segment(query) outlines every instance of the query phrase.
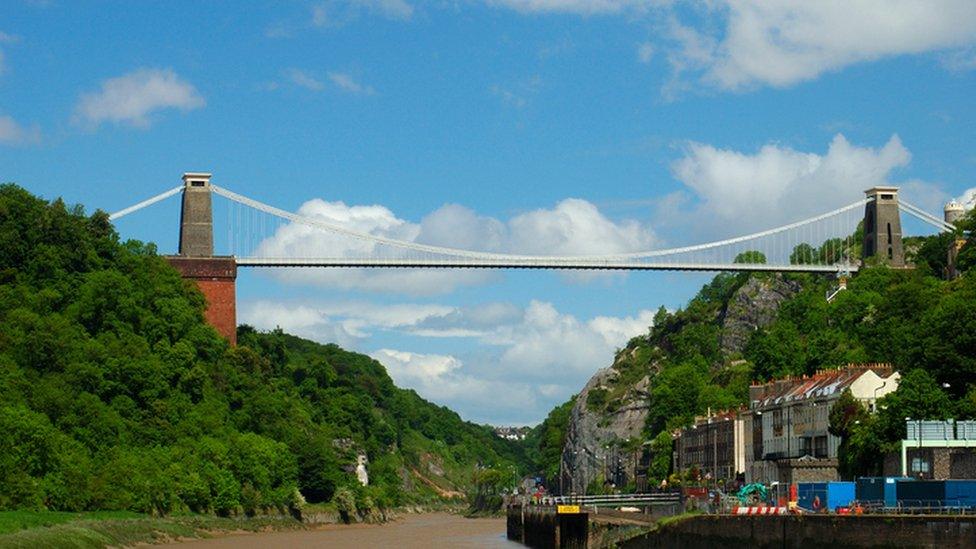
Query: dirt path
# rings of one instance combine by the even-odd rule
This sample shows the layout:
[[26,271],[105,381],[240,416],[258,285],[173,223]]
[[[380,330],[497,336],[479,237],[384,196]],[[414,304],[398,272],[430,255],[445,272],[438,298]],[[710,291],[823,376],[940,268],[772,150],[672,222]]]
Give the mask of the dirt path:
[[398,549],[427,549],[443,547],[472,548],[514,548],[523,546],[505,540],[505,518],[472,519],[441,513],[408,515],[394,522],[381,525],[329,525],[309,531],[232,535],[204,540],[195,540],[167,545],[183,549],[254,548],[317,547],[366,549],[376,547],[394,547]]

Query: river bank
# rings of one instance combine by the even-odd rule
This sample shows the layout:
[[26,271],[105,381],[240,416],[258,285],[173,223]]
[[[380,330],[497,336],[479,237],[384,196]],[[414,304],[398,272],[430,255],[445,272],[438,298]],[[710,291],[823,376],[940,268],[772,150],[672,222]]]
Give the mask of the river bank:
[[163,546],[176,549],[266,548],[305,547],[353,548],[374,547],[396,547],[400,549],[427,549],[431,547],[486,548],[515,548],[523,546],[505,539],[505,520],[501,518],[468,518],[455,514],[439,512],[423,514],[408,514],[384,524],[320,525],[301,531],[225,535],[208,539],[184,541]]
[[85,548],[123,547],[148,544],[181,547],[284,547],[297,544],[315,546],[346,547],[395,544],[401,547],[422,547],[432,539],[438,540],[438,546],[502,547],[515,546],[504,540],[505,522],[500,517],[470,518],[442,509],[404,508],[395,513],[385,513],[384,522],[342,524],[337,514],[322,510],[307,514],[303,523],[286,516],[224,518],[204,515],[160,518],[124,513],[55,513],[9,512],[0,513],[0,549],[27,547],[62,547]]
[[261,532],[303,530],[310,526],[287,516],[272,516],[249,518],[226,518],[204,515],[173,517],[123,516],[127,513],[37,513],[22,511],[0,513],[0,524],[6,528],[0,533],[0,549],[27,547],[63,547],[100,549],[106,547],[123,547],[141,544],[156,544],[174,540],[212,536],[220,532]]

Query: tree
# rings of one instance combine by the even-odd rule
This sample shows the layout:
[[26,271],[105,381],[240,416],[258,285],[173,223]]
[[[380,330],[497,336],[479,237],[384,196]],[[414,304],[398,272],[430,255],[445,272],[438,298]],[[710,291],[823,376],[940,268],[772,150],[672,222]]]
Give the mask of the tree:
[[842,478],[850,479],[859,474],[867,474],[866,468],[875,468],[880,462],[881,457],[880,453],[870,451],[876,449],[871,438],[866,434],[874,431],[870,415],[861,403],[855,399],[851,392],[848,388],[841,395],[831,408],[829,412],[829,433],[842,439],[838,451],[839,470]]
[[766,255],[758,251],[750,250],[738,254],[735,258],[733,262],[737,264],[766,264],[767,262]]
[[802,243],[795,246],[789,257],[790,264],[797,265],[810,264],[814,264],[818,256],[818,251],[807,243]]
[[903,375],[899,382],[898,389],[878,400],[878,429],[881,440],[885,443],[894,443],[903,439],[906,434],[906,418],[917,420],[944,420],[953,413],[953,404],[946,393],[941,389],[931,374],[920,368],[916,368]]
[[673,446],[673,440],[670,433],[666,430],[660,432],[651,442],[651,450],[652,454],[651,461],[648,471],[648,477],[659,480],[667,478],[671,469]]

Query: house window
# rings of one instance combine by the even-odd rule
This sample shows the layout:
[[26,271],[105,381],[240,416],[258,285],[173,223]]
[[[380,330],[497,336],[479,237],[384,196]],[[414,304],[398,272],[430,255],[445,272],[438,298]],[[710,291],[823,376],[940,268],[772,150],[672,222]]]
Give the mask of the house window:
[[828,458],[828,436],[821,436],[815,437],[814,444],[814,451],[813,455],[817,458]]
[[930,472],[930,466],[929,461],[925,459],[920,457],[913,457],[911,463],[911,471],[915,473],[919,473],[926,474]]
[[891,223],[887,223],[887,241],[888,245],[892,245],[892,234]]
[[205,186],[205,182],[203,181],[191,181],[191,186],[196,187],[201,187]]
[[773,411],[772,428],[773,426],[773,436],[778,437],[783,436],[783,423],[782,410],[778,409]]
[[894,195],[892,194],[881,194],[881,199],[886,200],[890,200],[894,198]]

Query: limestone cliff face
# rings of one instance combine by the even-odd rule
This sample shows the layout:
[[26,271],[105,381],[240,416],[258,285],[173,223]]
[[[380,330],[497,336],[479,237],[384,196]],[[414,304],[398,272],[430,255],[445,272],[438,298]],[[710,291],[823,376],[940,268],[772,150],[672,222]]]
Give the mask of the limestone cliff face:
[[728,357],[743,350],[751,334],[759,328],[769,325],[775,318],[781,304],[801,290],[799,283],[785,280],[780,276],[757,278],[753,277],[737,290],[727,305],[721,319],[720,346],[724,356]]
[[632,478],[635,462],[639,457],[630,452],[622,452],[612,447],[623,441],[640,437],[648,415],[648,391],[651,379],[647,375],[627,391],[619,406],[609,413],[591,411],[587,405],[590,394],[594,389],[605,389],[620,373],[612,366],[600,370],[592,377],[579,395],[571,413],[566,441],[563,451],[562,485],[567,493],[582,494],[586,486],[596,477],[613,478],[613,472],[618,470],[624,473],[626,481]]
[[[571,412],[566,440],[562,455],[561,484],[566,493],[582,494],[585,488],[596,478],[612,478],[615,470],[623,471],[622,483],[631,481],[636,470],[636,461],[640,459],[640,452],[618,450],[623,441],[642,437],[649,410],[652,377],[658,372],[657,363],[653,361],[646,366],[646,374],[624,392],[624,396],[609,410],[587,405],[592,392],[609,389],[621,376],[617,368],[626,353],[636,353],[636,348],[628,347],[617,356],[613,365],[597,371],[580,393]],[[717,316],[716,321],[719,325],[719,343],[724,357],[730,359],[743,350],[752,332],[771,323],[775,319],[780,305],[801,289],[798,283],[775,276],[751,277],[734,292],[726,305]]]

